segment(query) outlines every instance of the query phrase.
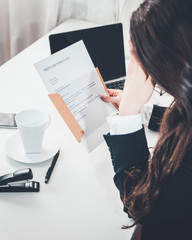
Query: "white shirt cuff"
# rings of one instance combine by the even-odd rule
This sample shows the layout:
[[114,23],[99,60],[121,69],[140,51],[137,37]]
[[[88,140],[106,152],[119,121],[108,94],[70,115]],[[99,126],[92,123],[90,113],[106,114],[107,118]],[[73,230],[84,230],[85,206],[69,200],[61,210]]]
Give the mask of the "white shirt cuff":
[[148,126],[151,116],[153,109],[153,105],[149,103],[146,103],[142,108],[140,114],[127,116],[119,116],[118,113],[112,114],[111,116],[107,117],[107,121],[109,125],[110,129],[110,133],[111,135],[124,134],[132,133],[137,131],[141,129],[142,128],[142,124],[146,126]]
[[142,129],[142,123],[141,114],[126,116],[120,116],[116,114],[116,116],[111,116],[107,117],[107,121],[109,125],[110,129],[110,134],[113,135],[118,135],[132,133],[137,131],[141,129]]

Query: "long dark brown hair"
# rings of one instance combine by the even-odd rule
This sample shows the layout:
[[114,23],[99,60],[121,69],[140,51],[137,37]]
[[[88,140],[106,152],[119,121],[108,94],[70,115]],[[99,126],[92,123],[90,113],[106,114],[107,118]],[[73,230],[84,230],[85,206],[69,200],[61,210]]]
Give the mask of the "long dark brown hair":
[[[146,215],[150,212],[156,199],[158,196],[162,186],[170,176],[173,176],[179,167],[187,151],[191,150],[192,146],[192,16],[191,12],[192,8],[192,1],[188,0],[146,0],[140,6],[132,15],[130,23],[130,38],[136,55],[146,72],[152,77],[153,81],[174,97],[174,101],[171,107],[167,109],[162,121],[160,128],[160,136],[154,150],[153,155],[148,164],[147,169],[142,175],[139,181],[133,189],[132,193],[127,198],[125,193],[123,201],[128,210],[129,214],[138,222]],[[134,177],[134,172],[131,173]]]

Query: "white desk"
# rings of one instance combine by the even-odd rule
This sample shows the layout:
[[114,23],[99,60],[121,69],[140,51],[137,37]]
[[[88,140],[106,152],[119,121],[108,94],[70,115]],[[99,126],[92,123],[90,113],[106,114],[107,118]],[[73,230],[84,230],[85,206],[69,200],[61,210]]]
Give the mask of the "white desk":
[[[36,164],[23,164],[10,159],[6,156],[4,148],[5,144],[10,137],[17,134],[18,130],[8,129],[0,129],[0,175],[2,175],[23,168],[30,167],[34,175],[33,179],[40,182],[41,188],[39,193],[0,193],[0,238],[3,240],[10,240],[14,239],[19,240],[65,240],[110,240],[114,240],[118,239],[125,240],[129,239],[133,230],[121,230],[121,225],[128,223],[127,217],[122,210],[122,205],[119,198],[119,194],[113,183],[113,171],[109,153],[104,141],[91,155],[87,153],[82,144],[78,144],[65,123],[47,96],[48,93],[40,79],[33,65],[36,62],[50,54],[48,38],[47,34],[8,62],[0,67],[0,112],[11,112],[16,113],[26,108],[36,108],[41,109],[49,113],[52,118],[52,122],[46,134],[50,139],[59,141],[61,148],[61,155],[57,163],[52,176],[48,185],[44,184],[44,180],[45,174],[51,162]],[[63,24],[52,31],[53,33],[72,30],[74,28],[92,27],[94,24],[72,20]]]
[[[11,112],[16,113],[27,108],[36,108],[41,109],[50,114],[52,118],[52,122],[45,136],[60,143],[61,149],[61,155],[57,163],[52,176],[48,185],[44,184],[44,180],[45,174],[51,161],[37,164],[23,164],[10,159],[6,156],[4,148],[5,144],[10,137],[18,133],[18,130],[8,129],[0,129],[0,175],[2,175],[23,168],[30,167],[34,174],[33,180],[39,181],[41,185],[40,193],[0,193],[0,238],[3,240],[10,240],[14,239],[19,240],[65,240],[129,240],[133,230],[121,230],[121,225],[128,223],[127,215],[122,211],[122,204],[119,197],[119,194],[113,183],[113,171],[110,156],[107,148],[104,142],[92,153],[88,154],[82,145],[77,142],[61,117],[47,96],[48,93],[40,79],[33,65],[36,62],[50,54],[48,39],[49,33],[8,62],[0,67],[0,112]],[[51,33],[67,31],[77,28],[90,27],[95,25],[84,22],[77,23],[73,19],[72,22],[67,22],[54,29]]]

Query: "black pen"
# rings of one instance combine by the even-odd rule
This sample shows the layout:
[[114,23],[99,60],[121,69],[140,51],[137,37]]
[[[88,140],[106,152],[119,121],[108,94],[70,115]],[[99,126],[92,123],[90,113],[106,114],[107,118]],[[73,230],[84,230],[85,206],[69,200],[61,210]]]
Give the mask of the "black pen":
[[50,179],[52,172],[56,163],[60,153],[60,150],[58,150],[58,151],[54,157],[52,161],[51,165],[48,170],[45,177],[45,183],[48,183],[49,179]]

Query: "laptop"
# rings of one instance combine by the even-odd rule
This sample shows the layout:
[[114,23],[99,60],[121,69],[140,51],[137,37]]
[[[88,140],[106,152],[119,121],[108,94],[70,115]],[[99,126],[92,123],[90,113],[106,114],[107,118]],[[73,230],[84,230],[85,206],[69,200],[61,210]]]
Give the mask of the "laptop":
[[113,24],[91,28],[72,31],[55,34],[49,36],[50,49],[52,54],[78,41],[83,40],[86,47],[89,53],[95,67],[98,67],[100,72],[107,87],[107,88],[118,89],[123,89],[124,84],[125,80],[126,71],[125,64],[125,58],[123,36],[123,30],[121,22]]

